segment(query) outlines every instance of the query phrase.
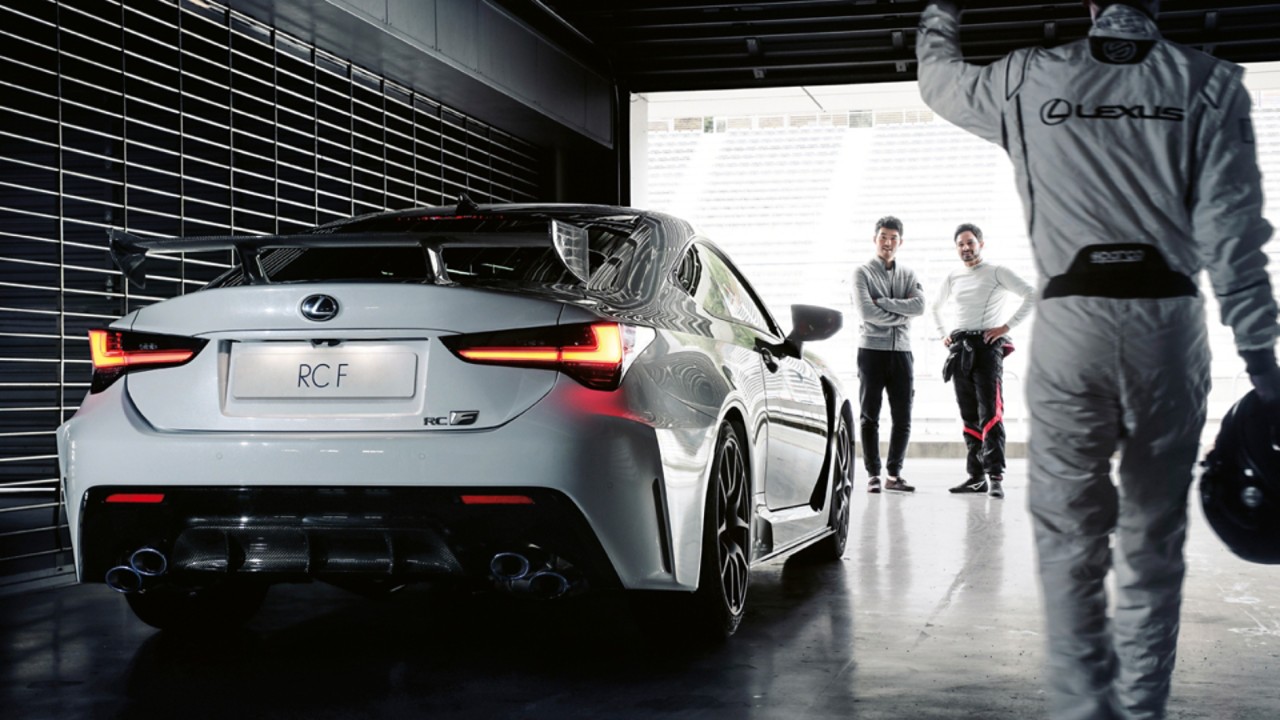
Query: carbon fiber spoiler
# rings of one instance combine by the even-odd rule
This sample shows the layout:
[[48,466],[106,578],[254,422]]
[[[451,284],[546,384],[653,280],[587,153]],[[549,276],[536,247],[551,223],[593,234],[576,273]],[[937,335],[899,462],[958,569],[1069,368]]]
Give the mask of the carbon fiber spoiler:
[[267,279],[258,261],[263,251],[281,248],[400,247],[421,247],[430,258],[433,270],[440,274],[439,248],[443,246],[523,245],[536,246],[551,245],[566,268],[583,282],[589,278],[588,233],[584,228],[549,218],[547,233],[502,233],[427,231],[412,232],[306,233],[281,235],[180,237],[176,236],[141,237],[118,228],[108,229],[109,247],[112,260],[130,282],[141,288],[147,287],[143,265],[149,253],[175,253],[232,250],[251,284],[266,284]]

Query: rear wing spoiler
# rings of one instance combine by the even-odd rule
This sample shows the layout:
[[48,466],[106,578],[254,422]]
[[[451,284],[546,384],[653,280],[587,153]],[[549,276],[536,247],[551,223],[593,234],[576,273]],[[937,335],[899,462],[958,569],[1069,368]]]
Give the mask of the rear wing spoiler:
[[130,282],[141,288],[147,287],[143,264],[150,253],[176,253],[233,250],[250,284],[265,284],[267,279],[258,259],[264,251],[282,248],[331,248],[372,246],[385,247],[420,247],[430,256],[433,271],[443,276],[439,252],[441,246],[480,246],[498,243],[504,245],[552,246],[561,262],[573,275],[586,282],[590,275],[588,256],[588,230],[550,218],[547,233],[477,233],[444,231],[339,233],[325,234],[309,233],[280,235],[183,237],[173,236],[141,237],[117,228],[108,229],[109,247],[112,260]]

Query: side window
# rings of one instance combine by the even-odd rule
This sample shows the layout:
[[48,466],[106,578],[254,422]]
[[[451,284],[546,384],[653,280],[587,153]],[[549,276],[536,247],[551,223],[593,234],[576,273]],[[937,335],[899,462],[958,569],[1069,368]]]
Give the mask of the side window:
[[696,246],[701,268],[699,283],[693,295],[702,307],[709,313],[722,319],[746,325],[765,333],[775,333],[767,312],[761,307],[753,293],[748,289],[735,271],[717,254],[704,246]]

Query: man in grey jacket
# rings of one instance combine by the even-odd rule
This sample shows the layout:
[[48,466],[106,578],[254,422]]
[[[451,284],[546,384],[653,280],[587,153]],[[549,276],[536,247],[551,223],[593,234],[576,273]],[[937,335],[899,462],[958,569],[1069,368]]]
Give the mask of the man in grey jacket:
[[913,393],[913,360],[910,348],[909,325],[911,318],[924,313],[924,295],[915,274],[896,261],[896,254],[903,241],[903,225],[897,217],[887,216],[878,220],[874,237],[875,257],[855,271],[853,301],[861,316],[860,337],[857,359],[861,408],[860,427],[864,466],[869,476],[868,493],[880,493],[882,485],[880,475],[882,470],[878,428],[882,399],[888,394],[892,424],[886,467],[888,477],[882,486],[887,490],[913,492],[914,488],[900,476],[909,439]]
[[[1162,39],[1155,22],[1158,0],[1087,0],[1095,22],[1087,38],[1050,49],[1025,47],[983,68],[963,62],[957,1],[932,0],[923,12],[917,42],[921,94],[938,115],[1006,149],[1013,163],[1042,287],[1033,328],[1027,386],[1030,415],[1030,501],[1045,600],[1051,715],[1057,719],[1164,718],[1179,626],[1188,491],[1206,412],[1210,360],[1203,309],[1193,277],[1205,268],[1258,394],[1272,403],[1280,391],[1275,355],[1277,309],[1261,249],[1272,229],[1262,216],[1262,192],[1250,119],[1251,103],[1238,66]],[[1116,609],[1108,619],[1105,577],[1115,571]],[[1111,478],[1111,459],[1120,451],[1118,482]]]

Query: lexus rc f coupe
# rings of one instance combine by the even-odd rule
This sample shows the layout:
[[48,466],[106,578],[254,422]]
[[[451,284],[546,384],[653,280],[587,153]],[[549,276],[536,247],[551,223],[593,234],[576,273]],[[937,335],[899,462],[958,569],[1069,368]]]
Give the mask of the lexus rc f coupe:
[[363,215],[287,236],[141,237],[114,228],[109,232],[112,257],[134,284],[144,285],[147,254],[225,250],[233,261],[227,271],[200,290],[141,308],[90,334],[92,386],[77,413],[58,430],[58,453],[78,578],[120,591],[140,620],[159,628],[225,627],[245,621],[260,607],[269,584],[317,580],[366,591],[424,581],[556,599],[605,588],[687,620],[709,639],[730,636],[744,615],[752,566],[797,551],[838,559],[849,535],[851,407],[832,373],[806,347],[840,329],[841,313],[816,306],[793,306],[791,332],[784,331],[726,255],[682,219],[630,208],[574,205],[476,205],[462,197],[458,205]]

